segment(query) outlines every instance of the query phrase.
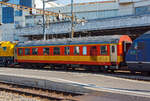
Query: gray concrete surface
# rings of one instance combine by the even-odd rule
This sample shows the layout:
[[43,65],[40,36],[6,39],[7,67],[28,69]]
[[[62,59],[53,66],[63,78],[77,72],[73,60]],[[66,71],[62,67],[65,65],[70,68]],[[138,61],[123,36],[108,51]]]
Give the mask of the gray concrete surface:
[[32,98],[28,96],[29,97],[26,96],[13,93],[2,91],[0,91],[0,101],[49,101],[44,99],[45,100],[43,100],[39,98],[35,97],[32,97]]
[[150,82],[141,81],[133,80],[129,80],[111,76],[106,74],[95,74],[87,73],[67,72],[60,71],[40,70],[25,69],[9,68],[0,68],[0,81],[10,82],[15,83],[17,83],[30,86],[45,88],[49,89],[65,91],[85,93],[90,93],[94,91],[101,91],[117,93],[130,95],[146,97],[150,97]]

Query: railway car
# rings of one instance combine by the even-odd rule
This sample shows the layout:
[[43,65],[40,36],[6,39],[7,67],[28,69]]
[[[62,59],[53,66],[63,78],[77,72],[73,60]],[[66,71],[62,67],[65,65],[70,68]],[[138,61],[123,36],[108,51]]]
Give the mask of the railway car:
[[137,72],[135,71],[140,72],[149,72],[150,74],[150,52],[149,54],[150,50],[150,31],[148,32],[147,32],[139,37],[135,40],[134,40],[132,45],[130,49],[129,49],[127,54],[126,55],[126,61],[128,65],[129,70],[133,73]]
[[10,65],[14,63],[14,48],[17,43],[15,42],[5,41],[1,41],[0,44],[0,66],[6,66]]
[[37,67],[41,67],[46,65],[50,65],[52,67],[66,68],[70,68],[70,66],[73,70],[74,68],[81,67],[92,70],[99,70],[103,69],[112,70],[120,69],[121,65],[124,65],[125,61],[125,54],[129,46],[132,42],[131,38],[129,36],[125,35],[107,35],[107,36],[87,37],[82,38],[64,39],[58,39],[46,41],[33,41],[21,43],[18,43],[15,48],[16,49],[15,62],[19,63],[20,65],[30,67],[28,66]]

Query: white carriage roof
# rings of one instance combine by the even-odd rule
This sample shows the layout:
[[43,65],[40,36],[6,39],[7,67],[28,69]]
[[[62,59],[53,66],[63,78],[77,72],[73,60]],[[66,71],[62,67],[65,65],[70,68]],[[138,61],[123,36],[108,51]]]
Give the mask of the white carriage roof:
[[88,37],[74,38],[70,39],[72,38],[59,39],[45,40],[34,41],[30,41],[18,43],[17,47],[22,47],[33,46],[37,46],[52,45],[65,45],[80,44],[89,44],[104,43],[118,43],[121,36],[124,36],[122,35],[106,35],[104,36]]

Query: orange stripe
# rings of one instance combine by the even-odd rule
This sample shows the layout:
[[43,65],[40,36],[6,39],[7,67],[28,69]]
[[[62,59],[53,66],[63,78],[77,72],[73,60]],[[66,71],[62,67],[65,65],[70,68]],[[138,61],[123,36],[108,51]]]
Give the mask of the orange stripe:
[[21,63],[50,63],[55,64],[53,63],[58,64],[78,64],[91,65],[104,65],[102,66],[107,65],[108,66],[112,64],[109,62],[92,62],[78,61],[51,61],[39,60],[41,61],[35,60],[19,60],[16,62]]

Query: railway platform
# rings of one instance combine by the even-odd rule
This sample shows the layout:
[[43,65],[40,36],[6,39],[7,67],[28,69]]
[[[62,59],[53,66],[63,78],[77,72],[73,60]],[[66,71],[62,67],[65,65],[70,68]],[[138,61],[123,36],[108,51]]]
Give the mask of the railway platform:
[[[136,96],[141,98],[145,98],[150,100],[150,82],[148,81],[144,81],[132,80],[116,77],[112,75],[106,74],[83,73],[77,72],[56,71],[44,70],[29,69],[17,68],[2,68],[1,66],[0,71],[0,82],[3,82],[17,84],[28,86],[36,87],[41,88],[55,90],[61,91],[70,92],[81,94],[91,94],[97,92],[103,92],[103,94],[107,92],[119,95],[132,96]],[[145,101],[147,100],[142,100]]]

